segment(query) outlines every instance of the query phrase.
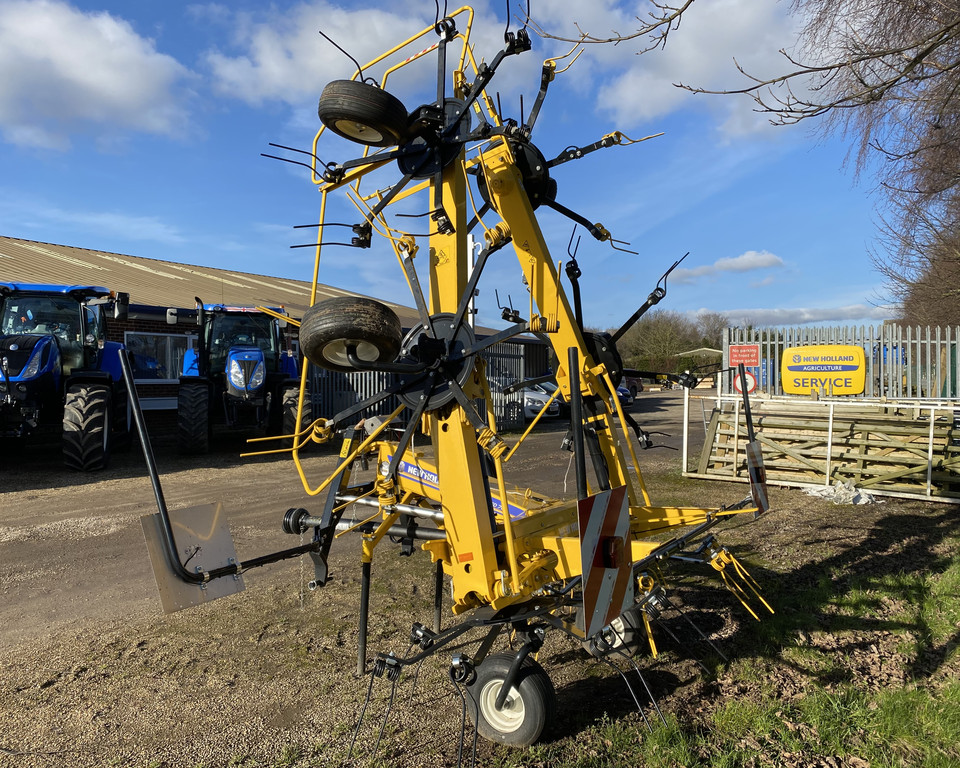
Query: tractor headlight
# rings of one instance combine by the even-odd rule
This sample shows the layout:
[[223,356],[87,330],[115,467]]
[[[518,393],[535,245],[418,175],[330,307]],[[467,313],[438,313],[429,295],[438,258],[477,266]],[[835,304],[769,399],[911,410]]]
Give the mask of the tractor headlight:
[[249,386],[251,390],[259,388],[263,384],[265,376],[265,367],[262,361],[257,364],[257,365],[250,379]]
[[21,372],[21,378],[24,379],[35,377],[39,373],[42,350],[38,348],[31,357],[27,365]]
[[237,360],[231,358],[229,369],[229,378],[234,387],[240,390],[245,389],[245,382],[243,370]]

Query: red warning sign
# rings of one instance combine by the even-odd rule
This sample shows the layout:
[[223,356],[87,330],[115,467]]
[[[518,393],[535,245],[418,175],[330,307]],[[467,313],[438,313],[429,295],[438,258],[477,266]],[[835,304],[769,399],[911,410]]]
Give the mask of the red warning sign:
[[741,344],[737,345],[731,344],[728,348],[728,366],[735,369],[740,363],[747,367],[756,367],[760,366],[760,344]]
[[741,377],[739,373],[735,375],[733,383],[734,389],[739,393],[743,393],[745,389],[747,393],[752,393],[756,390],[757,384],[756,376],[746,370],[744,373],[743,381],[741,381]]

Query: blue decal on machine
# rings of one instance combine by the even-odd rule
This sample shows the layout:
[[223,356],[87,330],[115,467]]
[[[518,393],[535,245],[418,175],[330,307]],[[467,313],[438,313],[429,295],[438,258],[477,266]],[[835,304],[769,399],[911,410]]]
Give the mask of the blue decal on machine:
[[[401,461],[398,468],[398,474],[435,490],[439,490],[439,482],[437,473],[426,469],[415,463],[405,461]],[[392,459],[392,456],[387,458]]]
[[[398,474],[427,488],[439,491],[439,480],[438,473],[424,468],[413,462],[401,461],[398,467]],[[511,519],[519,519],[526,516],[526,510],[519,506],[508,503]],[[499,498],[491,496],[491,501],[494,513],[502,516],[502,504]],[[393,456],[388,456],[387,461],[391,460]]]
[[[513,504],[508,504],[511,520],[520,519],[526,516],[526,510]],[[491,499],[492,506],[495,514],[502,515],[502,504],[500,499],[492,496]]]

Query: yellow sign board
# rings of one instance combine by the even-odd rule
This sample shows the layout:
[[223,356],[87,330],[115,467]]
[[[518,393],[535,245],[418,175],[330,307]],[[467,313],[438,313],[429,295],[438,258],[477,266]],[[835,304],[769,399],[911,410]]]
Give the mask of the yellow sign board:
[[781,382],[784,393],[809,395],[813,392],[829,395],[852,395],[863,393],[865,381],[865,357],[862,347],[846,345],[815,345],[784,349],[781,361]]

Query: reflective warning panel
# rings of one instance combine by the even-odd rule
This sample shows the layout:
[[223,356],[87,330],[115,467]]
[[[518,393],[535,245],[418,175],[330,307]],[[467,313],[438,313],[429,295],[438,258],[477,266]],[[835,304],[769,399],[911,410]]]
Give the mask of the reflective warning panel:
[[854,395],[864,392],[865,376],[865,357],[862,347],[847,345],[815,345],[784,349],[781,361],[781,382],[784,393],[806,395],[821,392],[826,395]]
[[634,601],[633,574],[630,552],[630,522],[626,485],[578,501],[578,513],[581,550],[582,588],[584,608],[582,628],[589,639],[623,613]]

